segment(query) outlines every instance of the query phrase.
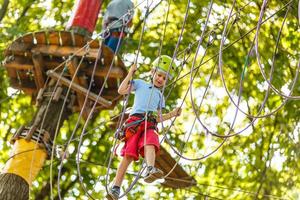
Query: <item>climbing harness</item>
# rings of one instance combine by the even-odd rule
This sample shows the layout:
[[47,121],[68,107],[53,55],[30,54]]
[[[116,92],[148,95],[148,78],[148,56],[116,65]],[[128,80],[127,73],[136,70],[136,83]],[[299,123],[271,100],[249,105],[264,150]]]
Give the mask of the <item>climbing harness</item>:
[[[142,122],[144,122],[146,119],[146,115],[141,113],[137,113],[132,115],[131,115],[116,132],[115,134],[115,138],[123,142],[123,141],[125,142],[126,141],[136,133],[141,126],[140,126]],[[152,129],[157,130],[156,124],[157,126],[157,124],[155,116],[154,116],[150,113],[148,113],[147,118],[147,122],[151,122],[150,126],[147,126],[147,130]],[[130,119],[130,117],[135,117],[139,118],[139,119],[132,122],[128,122]]]

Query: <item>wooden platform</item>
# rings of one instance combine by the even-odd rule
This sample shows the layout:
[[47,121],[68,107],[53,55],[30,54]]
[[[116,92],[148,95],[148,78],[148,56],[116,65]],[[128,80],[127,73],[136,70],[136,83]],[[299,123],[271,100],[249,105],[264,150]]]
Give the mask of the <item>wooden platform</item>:
[[[5,54],[4,66],[7,70],[10,81],[12,87],[19,89],[30,95],[35,99],[40,88],[44,87],[45,82],[47,78],[47,71],[53,70],[67,60],[69,61],[65,63],[55,71],[51,71],[59,75],[65,67],[64,78],[70,81],[74,75],[78,66],[81,67],[80,68],[74,80],[75,87],[87,89],[90,82],[96,60],[99,54],[101,55],[98,60],[95,72],[94,80],[91,92],[97,96],[104,82],[104,79],[108,72],[111,64],[113,61],[113,66],[110,72],[109,77],[101,97],[111,103],[109,105],[98,103],[98,109],[109,109],[113,108],[117,101],[121,97],[117,92],[118,87],[122,79],[126,76],[127,72],[122,61],[119,57],[113,55],[113,52],[107,47],[96,40],[91,42],[87,48],[83,48],[88,41],[85,37],[66,31],[40,31],[42,32],[29,33],[17,39],[6,49]],[[74,108],[80,109],[84,100],[85,94],[77,90],[76,92],[77,98],[77,102]],[[80,61],[83,56],[85,57],[79,66]],[[71,59],[69,59],[71,55],[75,56]],[[63,86],[68,86],[66,82]],[[100,51],[98,46],[101,46]]]
[[[162,183],[163,186],[168,187],[175,188],[173,189],[184,188],[194,186],[196,185],[196,180],[192,177],[191,177],[178,163],[175,168],[165,180],[166,181]],[[156,158],[155,165],[155,166],[163,171],[165,175],[169,173],[171,169],[175,166],[176,162],[168,152],[161,146],[161,148],[160,155]]]

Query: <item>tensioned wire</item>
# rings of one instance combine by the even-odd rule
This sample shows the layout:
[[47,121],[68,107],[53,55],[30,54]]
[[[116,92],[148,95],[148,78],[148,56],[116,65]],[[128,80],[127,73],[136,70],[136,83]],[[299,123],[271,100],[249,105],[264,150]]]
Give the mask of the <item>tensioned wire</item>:
[[[146,122],[147,120],[147,114],[146,116]],[[145,129],[146,131],[146,126]],[[164,35],[163,36],[164,38]],[[146,124],[145,123],[145,125],[146,125]]]
[[[210,18],[210,16],[212,9],[213,5],[213,1],[211,0],[208,12],[204,26],[204,27],[199,40],[198,45],[194,58],[193,64],[194,66],[195,62],[197,56],[205,34],[204,34],[206,31],[207,26],[208,28],[208,22]],[[191,128],[191,130],[190,130],[185,143],[182,143],[185,145],[182,145],[180,149],[181,153],[180,151],[181,155],[183,151],[186,143],[188,142],[195,124],[196,120],[196,118],[195,118]],[[179,162],[181,157],[179,157],[173,166],[171,170],[165,175],[164,174],[164,178],[169,176],[175,169]],[[180,110],[182,107],[184,102],[184,98],[180,106]],[[205,53],[202,57],[202,59],[204,58],[207,50],[207,48],[206,47]],[[165,132],[165,136],[166,138],[166,133],[169,132],[170,128]],[[192,82],[190,79],[190,87],[192,83]],[[187,90],[186,94],[187,94],[189,90]],[[163,125],[162,123],[163,131],[164,129]],[[164,138],[163,138],[161,142],[163,142]],[[192,77],[192,72],[191,75]],[[191,69],[192,71],[192,68]],[[174,120],[175,122],[175,119]]]
[[[201,124],[208,132],[214,136],[224,138],[231,137],[237,135],[241,133],[251,126],[255,121],[258,117],[255,116],[255,118],[253,115],[251,123],[241,130],[236,133],[224,135],[221,135],[217,133],[215,133],[209,130],[206,125],[202,122],[197,112],[193,103],[192,103],[194,111],[196,115],[198,120]],[[253,42],[247,56],[246,57],[245,62],[241,76],[240,86],[239,87],[238,104],[234,104],[237,110],[236,111],[236,112],[241,109],[239,109],[239,104],[243,87],[242,88],[242,83],[244,79],[245,70],[246,70],[248,64],[248,60],[250,56],[251,51],[254,43],[254,39]],[[225,89],[230,99],[234,102],[226,86],[224,77],[222,69],[219,69],[222,81]],[[265,105],[268,98],[269,88],[266,93],[265,97],[260,109],[259,108],[258,116],[263,109]],[[264,117],[269,116],[274,113],[278,111],[286,102],[285,100],[279,107],[279,108],[272,112],[268,113],[269,114],[262,116]],[[289,10],[288,8],[286,14],[287,14]],[[224,37],[223,37],[221,38],[226,38]],[[262,118],[261,115],[260,118]],[[273,71],[271,74],[272,75]]]
[[[86,120],[82,129],[82,131],[80,135],[80,138],[77,151],[77,155],[76,159],[79,160],[80,155],[80,148],[83,141],[83,136],[89,121],[90,120],[93,113],[97,104],[97,101],[101,94],[102,94],[105,84],[104,84],[103,84],[101,88],[94,104],[93,105],[92,109],[91,109],[87,119]],[[81,182],[81,186],[88,195],[89,197],[93,199],[92,195],[90,194],[82,182],[82,178],[80,168],[80,162],[76,162],[77,166],[77,171],[79,178],[79,179]],[[108,76],[113,65],[114,61],[112,59],[112,62],[110,66],[109,70],[106,77],[105,78],[104,83],[106,83],[106,80],[107,82],[109,76]],[[120,44],[121,38],[119,38],[116,50],[116,52],[118,52]],[[124,29],[124,25],[122,31],[123,34]]]
[[[144,169],[143,167],[139,169],[138,176],[134,179],[130,185],[125,191],[123,194],[121,194],[119,198],[121,198],[131,191],[131,190],[138,180],[140,176]],[[108,181],[109,171],[113,156],[113,150],[110,155],[109,163],[107,168],[108,168],[106,175],[106,189],[108,193],[108,187],[107,189],[108,183]],[[140,42],[142,39],[142,38],[145,28],[147,22],[148,12],[150,5],[148,4],[149,5],[147,8],[143,26],[142,30],[142,34],[140,38]],[[129,96],[131,91],[132,83],[130,83],[129,88],[129,92],[125,98],[126,98],[125,104],[124,109],[127,105]],[[145,127],[144,138],[146,138],[147,124],[147,120],[148,108],[145,117]],[[148,107],[151,99],[154,88],[154,83],[152,83],[151,93],[149,98],[147,107]],[[118,128],[117,131],[119,130],[124,117],[124,113],[123,111],[122,116],[120,119],[120,123]],[[113,149],[117,148],[116,147],[115,145],[116,143],[116,139],[114,139],[114,145]],[[136,64],[137,62],[137,58],[139,57],[136,57],[136,61],[134,63]],[[145,161],[145,160],[142,161],[144,162],[141,165],[142,167]],[[131,75],[134,76],[134,73]],[[140,49],[140,45],[139,48],[137,49]],[[152,1],[151,5],[153,3]],[[165,25],[166,27],[166,24]],[[163,36],[164,38],[164,35]],[[132,77],[131,78],[132,80]]]
[[[93,80],[94,75],[95,71],[96,64],[100,56],[99,57],[99,53],[101,53],[101,45],[98,52],[97,60],[96,60],[92,75],[92,80]],[[87,95],[84,102],[84,105],[80,113],[79,119],[82,114],[82,112],[85,106],[87,99]],[[124,18],[124,17],[129,13],[125,14],[121,17],[115,22],[111,24],[111,26],[115,23],[117,23],[119,20]],[[109,25],[108,28],[104,31],[103,31],[99,34],[100,36],[111,27]],[[90,83],[90,85],[88,90],[88,94],[90,92],[90,88],[91,88],[92,81]],[[91,40],[89,43],[82,48],[87,47],[88,47],[88,45],[92,42]],[[52,192],[52,183],[51,186],[51,196],[53,199]],[[61,66],[59,66],[54,69],[56,70]],[[52,155],[51,159],[53,159],[53,152]],[[142,2],[136,6],[136,7],[142,3],[144,2]],[[49,105],[51,101],[50,99],[49,103]],[[76,123],[76,127],[77,125],[79,123]],[[71,56],[72,57],[68,59],[70,59],[73,57]],[[49,171],[52,171],[52,167],[51,170]],[[59,79],[58,81],[57,83],[59,82]],[[75,132],[76,128],[74,131]],[[51,179],[50,181],[52,182]],[[57,88],[57,84],[56,85]],[[108,77],[108,74],[107,75]],[[99,95],[98,96],[99,98]]]
[[[256,195],[256,193],[248,190],[237,188],[228,187],[216,185],[207,184],[203,184],[197,183],[197,186],[194,187],[200,186],[216,188],[219,190],[228,190],[246,194],[251,195]],[[105,164],[81,159],[80,161],[87,164],[101,167],[102,168],[107,168],[107,166]],[[193,184],[193,181],[187,180],[185,180],[181,178],[167,177],[164,179],[177,181],[180,182]],[[269,198],[284,199],[281,197],[269,194],[264,194],[261,196]],[[127,169],[127,174],[131,176],[136,176],[139,174],[133,171],[128,171]],[[76,160],[71,158],[68,159],[71,161],[76,162]],[[117,168],[116,168],[112,168],[110,169],[117,170]],[[183,189],[186,190],[190,190],[188,189]]]
[[[265,13],[265,8],[267,5],[268,0],[264,0],[263,3],[260,13],[259,19],[256,30],[255,41],[255,49],[257,61],[259,67],[262,75],[267,84],[271,87],[272,91],[279,95],[288,99],[291,99],[296,100],[300,99],[300,96],[291,96],[291,94],[287,95],[286,95],[277,89],[266,76],[265,71],[263,68],[261,61],[259,50],[258,48],[259,44],[259,36],[261,25],[261,23],[260,23],[263,19],[263,17]],[[277,53],[278,45],[278,41],[276,44],[276,47],[273,58],[272,57],[271,71],[273,72],[274,65],[275,59],[275,54]],[[277,41],[278,40],[280,39],[280,35],[279,33]],[[286,17],[286,15],[283,23],[284,24]],[[280,32],[280,34],[282,30],[282,26]],[[292,1],[289,2],[293,2],[293,0]],[[299,61],[300,63],[300,58]]]
[[[71,56],[68,58],[71,60],[75,54],[85,48],[88,49],[89,45],[93,40],[91,40],[83,47],[77,51]],[[92,80],[94,76],[96,64],[97,63],[100,56],[99,55],[101,52],[101,44],[100,47],[98,51],[98,55],[96,60],[92,75]],[[47,105],[45,113],[47,113],[48,110],[50,105],[53,98],[54,93],[53,92]],[[53,199],[52,184],[52,175],[50,177],[50,183],[51,181],[50,187],[51,195],[51,199]],[[54,88],[54,92],[55,91],[61,78],[63,74],[63,71],[62,71],[56,84]],[[111,26],[115,23],[117,23],[120,19],[124,20],[122,19],[129,13],[126,13],[115,22],[111,24]],[[87,99],[87,95],[84,102],[84,105],[80,113],[80,117],[82,114],[82,112],[86,103]],[[59,68],[64,65],[66,61],[64,62],[54,69],[55,72],[58,68]],[[101,36],[105,31],[109,30],[110,26],[108,26],[106,30],[102,31],[99,35]],[[42,129],[45,119],[46,115],[45,114],[41,125],[41,129]],[[53,156],[54,148],[53,148],[52,147],[51,160],[53,160]],[[90,85],[88,90],[88,94],[90,91],[92,83],[93,82],[91,80]],[[50,169],[50,174],[52,174],[52,167]],[[55,141],[54,139],[53,146],[54,147],[55,143]],[[48,76],[47,81],[49,78]],[[72,85],[68,86],[71,87],[71,86]],[[56,138],[56,135],[55,136]]]
[[[173,150],[178,156],[182,157],[182,155],[178,152],[177,151],[172,145],[170,145]],[[193,159],[189,158],[183,157],[184,159],[194,161],[199,160],[204,158],[202,158]],[[175,119],[174,119],[171,124],[170,127],[172,126]],[[201,65],[196,68],[197,69],[201,66],[203,65],[201,64],[199,64]],[[203,157],[206,157],[211,154],[207,154],[209,155]],[[276,12],[276,13],[280,11],[282,8],[280,10]],[[252,31],[255,29],[250,30]],[[283,6],[286,7],[286,6],[287,5]],[[274,15],[275,14],[271,15],[274,16]]]
[[[243,193],[251,195],[256,195],[256,193],[243,189],[237,188],[233,188],[215,185],[205,184],[196,183],[199,185],[207,187],[211,187],[216,188],[220,190],[227,190],[234,191],[239,193]],[[107,168],[106,167],[106,165],[104,164],[94,162],[86,160],[81,159],[80,161],[87,164],[103,167]],[[192,184],[194,182],[190,182],[192,181],[177,178],[169,177],[164,178],[168,180],[173,180],[186,183],[190,183]],[[9,157],[6,161],[6,162],[16,156],[25,153],[32,151],[34,151],[37,149],[28,149],[30,150],[23,151],[13,155]],[[271,198],[282,199],[282,197],[280,197],[273,195],[268,194],[264,194],[263,197]],[[130,172],[126,172],[130,175],[137,176],[137,173],[133,172],[134,171]],[[76,160],[71,158],[70,158],[67,160],[76,162]],[[43,168],[50,167],[50,164],[46,165]],[[192,189],[188,189],[189,191]],[[116,168],[113,169],[116,170]]]
[[[194,159],[190,159],[186,157],[184,157],[181,153],[177,151],[173,145],[171,143],[167,137],[165,133],[163,139],[163,140],[166,139],[168,144],[169,144],[172,149],[180,158],[185,158],[183,159],[194,161],[203,159],[207,157],[215,152],[224,144],[225,140],[214,150],[210,153],[200,158]],[[203,32],[201,35],[201,39],[200,37],[199,42],[197,50],[198,51],[202,42],[204,34]],[[175,117],[171,124],[166,132],[169,132],[170,128],[174,123],[176,119],[176,117]],[[188,89],[182,102],[180,107],[182,106],[187,95],[189,91],[189,89]],[[206,48],[201,60],[200,63],[201,64],[206,54],[207,48]],[[189,88],[191,87],[191,80],[190,81]],[[197,73],[195,73],[194,77],[192,79],[195,78]],[[191,71],[192,73],[193,68],[192,66]],[[196,58],[197,54],[197,52],[195,55]],[[212,77],[212,73],[211,75],[210,79]],[[212,3],[211,1],[211,5],[212,7]],[[173,170],[175,169],[173,166]],[[202,100],[204,97],[203,95]],[[210,41],[207,42],[210,43]],[[205,27],[204,30],[206,29]],[[208,43],[207,46],[208,48]],[[213,73],[214,69],[212,72]],[[207,84],[207,86],[206,89],[208,86]],[[193,64],[195,64],[194,62]],[[175,164],[177,165],[177,163]],[[168,174],[170,174],[169,172]],[[231,11],[232,13],[232,10]],[[198,70],[197,71],[198,73]]]
[[[239,110],[240,111],[248,117],[253,118],[263,118],[271,115],[278,111],[286,102],[287,100],[291,100],[288,98],[283,97],[285,96],[280,96],[286,100],[279,106],[274,111],[270,111],[269,113],[262,115],[252,115],[244,111],[240,108],[237,105],[230,94],[224,81],[223,83],[225,90],[231,101]],[[280,36],[282,32],[282,29],[285,23],[287,16],[288,13],[292,4],[289,4],[293,1],[291,1],[285,6],[288,6],[284,19],[277,37],[276,42],[275,52],[273,53],[272,60],[275,61],[275,56],[277,52],[278,46],[280,40]],[[271,65],[271,68],[269,81],[271,81],[273,77],[274,67],[274,65]],[[296,75],[292,83],[293,86],[294,84],[297,80],[297,75]],[[222,81],[224,76],[221,72],[222,79]],[[256,37],[255,37],[253,42],[253,44],[256,39]],[[252,51],[252,49],[254,45],[252,45],[251,49]],[[293,90],[294,89],[291,89],[291,93]],[[267,98],[267,94],[265,99],[266,100]],[[270,87],[269,85],[268,89],[268,91]],[[298,71],[300,69],[296,70]],[[297,73],[299,72],[295,72]],[[250,52],[249,53],[250,55]],[[248,56],[249,58],[249,55]]]
[[[181,30],[179,38],[174,51],[174,55],[170,64],[171,67],[172,63],[173,61],[174,63],[174,56],[175,56],[182,38],[185,25],[187,20],[188,14],[190,3],[190,1],[188,1],[186,9],[186,14],[185,12],[184,21]],[[130,189],[132,189],[133,186],[138,179],[138,178],[145,168],[143,167],[140,169],[138,175],[134,181],[129,188]],[[160,105],[159,110],[160,110],[159,114],[160,120],[163,124],[162,118],[162,114],[161,110],[162,104],[163,101],[160,101]],[[147,124],[148,123],[145,123],[145,126],[144,141],[146,137],[146,132]],[[147,118],[148,116],[146,111],[145,120],[147,122]],[[145,160],[144,160],[142,164],[142,166],[143,166]],[[152,89],[154,88],[152,84]],[[165,84],[163,88],[164,91]],[[168,72],[167,74],[169,74],[169,69]],[[122,195],[119,197],[122,198]],[[162,94],[163,92],[162,90]]]
[[20,94],[20,90],[18,90],[16,91],[10,95],[9,95],[1,100],[0,99],[0,104],[1,104],[6,101],[10,99],[19,94]]

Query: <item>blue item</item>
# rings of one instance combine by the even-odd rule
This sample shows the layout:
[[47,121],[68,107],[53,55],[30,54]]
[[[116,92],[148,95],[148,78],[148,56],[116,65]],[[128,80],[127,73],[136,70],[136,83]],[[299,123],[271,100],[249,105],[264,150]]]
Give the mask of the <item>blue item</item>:
[[154,87],[152,87],[152,84],[150,84],[140,79],[136,79],[132,81],[133,92],[134,91],[135,92],[134,103],[130,115],[137,113],[155,112],[161,108],[165,108],[165,101],[163,96],[161,92],[158,88]]
[[110,48],[113,52],[117,52],[116,51],[118,45],[119,39],[120,41],[119,47],[118,51],[120,49],[122,42],[123,39],[121,38],[110,36],[109,37],[105,39],[104,44]]

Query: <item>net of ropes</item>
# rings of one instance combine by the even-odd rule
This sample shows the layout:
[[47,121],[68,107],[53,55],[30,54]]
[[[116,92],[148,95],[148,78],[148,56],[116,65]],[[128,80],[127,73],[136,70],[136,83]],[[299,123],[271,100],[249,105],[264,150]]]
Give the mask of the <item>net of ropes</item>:
[[[162,88],[162,92],[167,101],[178,86],[185,83],[186,87],[182,88],[177,103],[184,113],[189,111],[189,126],[180,137],[181,144],[175,144],[172,132],[177,131],[176,123],[181,120],[174,118],[167,123],[161,123],[160,144],[167,146],[169,151],[176,157],[176,162],[163,179],[173,179],[169,176],[181,161],[199,162],[215,153],[232,138],[252,130],[258,120],[274,115],[290,101],[298,101],[300,96],[294,93],[295,88],[299,85],[298,77],[300,68],[300,60],[298,59],[294,67],[293,75],[288,78],[288,89],[284,91],[273,83],[276,70],[276,60],[285,26],[292,9],[298,6],[298,16],[300,16],[300,3],[292,0],[284,3],[276,10],[268,10],[268,0],[262,2],[256,24],[245,31],[236,31],[241,29],[239,25],[240,17],[244,10],[254,5],[252,1],[247,1],[241,6],[234,0],[230,8],[226,9],[225,17],[213,23],[215,2],[211,0],[205,7],[205,16],[201,14],[201,30],[197,30],[200,35],[195,39],[190,41],[188,45],[183,46],[184,34],[187,28],[192,2],[188,0],[180,27],[178,37],[174,43],[171,66],[173,62],[179,63],[179,70],[174,79]],[[64,144],[57,144],[56,140],[59,130],[60,119],[67,102],[67,97],[63,103],[55,134],[49,167],[50,175],[50,186],[51,198],[53,198],[53,182],[57,181],[57,191],[59,199],[63,199],[61,192],[62,170],[66,161],[75,162],[77,171],[78,181],[86,196],[92,199],[97,199],[87,187],[82,174],[82,162],[92,165],[106,168],[106,174],[95,177],[96,183],[104,179],[106,192],[112,183],[113,176],[111,171],[115,170],[112,163],[116,158],[114,151],[119,142],[111,135],[111,145],[106,157],[106,163],[97,163],[82,159],[81,149],[84,142],[84,137],[90,135],[101,126],[118,121],[114,132],[121,128],[126,112],[130,109],[128,105],[129,95],[125,96],[121,102],[122,108],[116,115],[110,116],[110,121],[105,120],[92,129],[87,128],[91,122],[97,105],[97,101],[101,96],[113,65],[113,60],[101,88],[85,122],[81,124],[80,119],[84,112],[84,108],[88,101],[88,95],[84,100],[83,106],[67,140]],[[144,11],[138,44],[133,63],[138,63],[139,57],[142,53],[141,48],[146,45],[144,39],[148,23],[151,19],[151,13],[164,2],[166,3],[162,30],[157,56],[162,55],[169,21],[171,1],[163,1],[155,2],[148,0],[142,0],[134,9],[142,8]],[[227,52],[237,44],[244,43],[249,40],[244,48],[246,53],[240,58],[242,62],[240,76],[235,78],[236,86],[228,85],[229,81],[234,76],[229,76],[231,65],[226,63]],[[265,53],[261,46],[263,25],[275,19],[279,14],[284,17],[279,18],[281,25],[274,38],[275,44],[270,57],[265,57]],[[262,101],[254,97],[245,97],[243,93],[253,66],[258,68],[265,87]],[[207,106],[211,100],[216,108],[223,98],[227,98],[227,105],[230,110],[230,115],[223,114],[223,119],[212,120],[217,112],[215,108],[210,117]],[[127,174],[133,177],[120,196],[121,199],[132,190],[142,176],[147,164],[143,160],[138,170]],[[200,153],[188,154],[192,138],[205,139],[205,144]],[[270,96],[280,98],[280,104],[272,110],[266,108]],[[92,87],[94,74],[102,52],[100,46],[93,70],[92,78],[87,89],[89,93]],[[74,141],[77,145],[77,151],[74,159],[67,155],[67,150]],[[222,190],[233,190],[250,195],[256,195],[253,192],[224,187],[217,187]],[[79,65],[71,79],[73,83],[85,56],[79,61]],[[54,72],[62,68],[72,59],[71,55],[65,62],[55,68]],[[100,41],[106,39],[102,36],[106,30],[102,30],[95,38]],[[60,157],[56,159],[56,151],[59,147],[65,150]],[[213,97],[215,90],[222,91],[220,99]],[[53,179],[53,172],[55,165],[58,169],[57,180]],[[16,92],[10,96],[2,99],[1,103],[8,100],[20,92]],[[250,98],[257,100],[254,106],[247,104]],[[88,55],[90,41],[83,48]],[[266,198],[281,198],[273,195],[265,195]],[[42,129],[47,116],[44,116],[40,128]],[[216,80],[220,81],[219,88],[213,84]],[[66,97],[71,93],[71,84],[66,93]],[[232,34],[239,35],[233,40],[229,39]],[[128,14],[121,17],[116,21],[122,21]],[[269,61],[269,69],[266,68],[266,60]],[[117,46],[116,55],[120,46],[120,40]],[[204,193],[203,196],[214,198]],[[63,69],[59,76],[63,77]],[[58,80],[54,88],[60,84]],[[45,114],[53,98],[49,102]],[[190,110],[185,109],[189,105]],[[222,26],[222,30],[217,29]]]

